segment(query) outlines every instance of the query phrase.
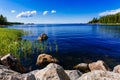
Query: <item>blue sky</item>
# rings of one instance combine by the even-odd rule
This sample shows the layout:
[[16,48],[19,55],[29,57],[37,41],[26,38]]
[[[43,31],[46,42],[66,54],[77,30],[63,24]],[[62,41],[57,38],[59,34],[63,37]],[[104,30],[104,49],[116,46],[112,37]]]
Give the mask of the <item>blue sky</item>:
[[94,17],[98,17],[102,15],[113,14],[117,12],[120,12],[120,0],[0,0],[0,14],[2,14],[8,18],[8,21],[30,23],[85,23],[92,19]]

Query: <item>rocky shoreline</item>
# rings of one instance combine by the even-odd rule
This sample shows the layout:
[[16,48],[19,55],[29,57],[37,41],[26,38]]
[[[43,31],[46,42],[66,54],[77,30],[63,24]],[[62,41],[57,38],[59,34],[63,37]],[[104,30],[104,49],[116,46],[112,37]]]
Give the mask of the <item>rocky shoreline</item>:
[[40,66],[46,66],[42,69],[40,69],[28,72],[29,73],[25,73],[27,69],[25,69],[15,57],[10,54],[3,56],[0,60],[0,80],[120,80],[120,65],[116,66],[112,71],[107,65],[104,61],[100,60],[98,60],[98,61],[87,64],[88,63],[81,63],[75,66],[74,65],[74,70],[64,70],[62,66],[61,66],[56,63],[60,61],[58,60],[54,57],[48,54],[41,54],[38,56],[36,64]]

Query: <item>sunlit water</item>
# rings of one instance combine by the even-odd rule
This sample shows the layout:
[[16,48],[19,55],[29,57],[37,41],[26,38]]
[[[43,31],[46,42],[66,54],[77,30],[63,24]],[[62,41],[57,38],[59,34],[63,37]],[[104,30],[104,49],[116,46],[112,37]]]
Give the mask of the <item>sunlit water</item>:
[[[64,68],[68,69],[72,69],[73,66],[79,63],[84,62],[88,63],[93,61],[100,60],[100,59],[105,61],[108,65],[108,66],[112,67],[118,64],[120,64],[120,30],[120,26],[108,26],[92,25],[80,24],[76,24],[56,25],[54,24],[50,25],[46,25],[42,24],[44,25],[21,25],[7,26],[10,28],[22,29],[26,31],[32,32],[33,33],[27,36],[23,36],[23,39],[32,40],[30,41],[37,40],[37,38],[41,33],[45,32],[49,37],[48,41],[53,42],[51,41],[56,41],[58,46],[58,53],[55,53],[60,62],[59,64],[63,66]],[[28,66],[32,66],[34,69],[36,68],[34,64],[35,64],[37,55],[35,57]],[[27,63],[24,64],[24,59],[23,61],[21,61],[24,65]]]

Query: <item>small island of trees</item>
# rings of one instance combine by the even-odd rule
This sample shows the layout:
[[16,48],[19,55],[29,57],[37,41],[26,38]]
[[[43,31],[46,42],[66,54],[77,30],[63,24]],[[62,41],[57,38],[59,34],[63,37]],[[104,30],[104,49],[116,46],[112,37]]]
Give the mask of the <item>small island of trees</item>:
[[101,23],[106,24],[120,24],[120,13],[115,14],[111,15],[102,16],[99,18],[94,18],[90,21],[87,23],[94,23],[92,24],[96,23],[100,23],[103,24]]

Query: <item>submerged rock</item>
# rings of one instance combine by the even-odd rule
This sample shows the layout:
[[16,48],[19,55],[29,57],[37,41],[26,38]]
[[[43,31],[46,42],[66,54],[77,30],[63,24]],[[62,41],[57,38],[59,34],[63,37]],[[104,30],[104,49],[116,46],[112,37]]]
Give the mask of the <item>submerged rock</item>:
[[107,71],[109,69],[105,63],[101,60],[97,60],[99,61],[91,63],[87,66],[89,66],[90,71],[96,70],[100,70]]
[[22,73],[26,72],[24,67],[20,64],[19,60],[16,59],[18,58],[16,58],[12,55],[10,54],[8,54],[4,56],[1,58],[1,64],[5,66],[7,66],[11,69],[16,71]]
[[80,70],[81,72],[86,73],[84,72],[89,72],[90,71],[87,63],[81,63],[79,64],[75,66],[74,65],[74,69]]
[[36,65],[42,66],[47,65],[50,63],[57,63],[59,61],[57,59],[50,55],[46,54],[40,54],[37,59]]
[[35,75],[36,80],[70,80],[70,79],[66,73],[65,73],[64,69],[60,66],[54,63],[49,63],[51,64],[47,65],[48,66],[44,68],[44,69],[31,72],[32,73]]
[[48,38],[47,34],[43,33],[38,37],[38,40],[43,41],[48,39]]
[[89,72],[84,74],[78,79],[76,80],[120,80],[120,74],[112,72],[100,70],[95,70],[91,72]]
[[80,71],[76,70],[65,70],[65,71],[69,77],[70,79],[71,80],[77,80],[82,74]]

